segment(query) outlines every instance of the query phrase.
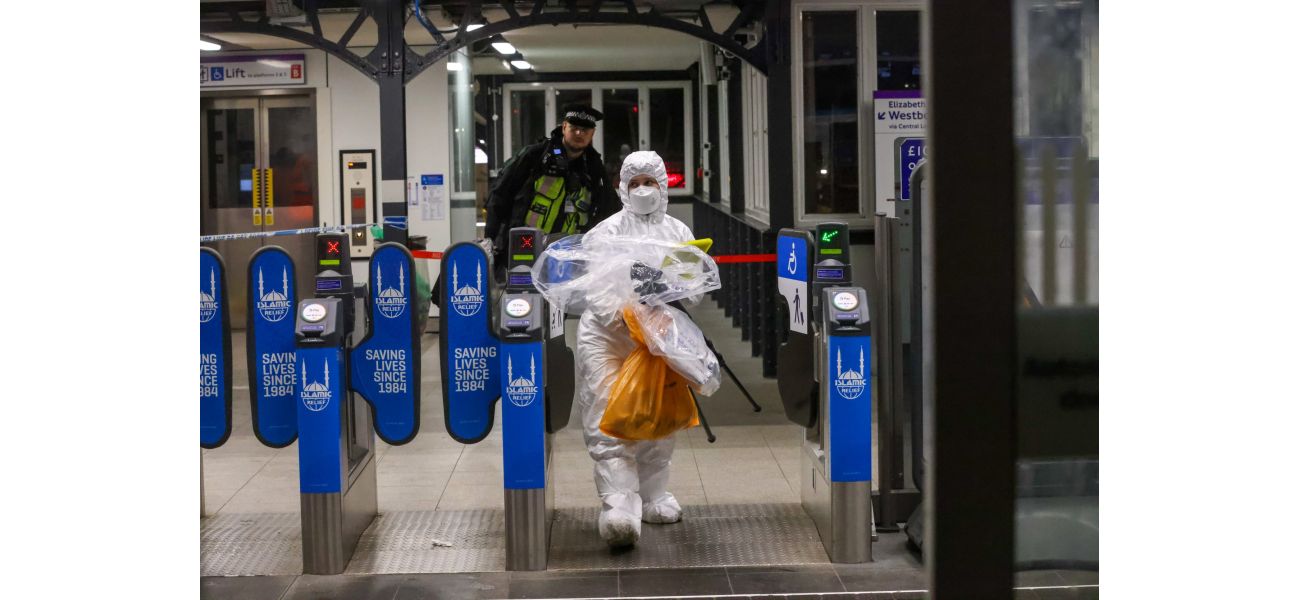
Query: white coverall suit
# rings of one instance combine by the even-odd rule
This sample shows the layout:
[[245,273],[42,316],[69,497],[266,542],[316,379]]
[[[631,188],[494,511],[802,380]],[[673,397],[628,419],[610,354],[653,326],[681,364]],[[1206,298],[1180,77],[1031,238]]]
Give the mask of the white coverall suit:
[[[583,416],[584,438],[590,456],[595,461],[594,478],[602,504],[598,525],[600,536],[613,547],[629,545],[637,542],[642,521],[653,523],[674,523],[681,519],[681,505],[667,489],[670,462],[674,446],[674,436],[652,441],[629,442],[607,436],[598,429],[608,403],[611,387],[624,360],[636,347],[620,314],[597,314],[589,310],[581,315],[576,338],[576,365],[577,399]],[[689,228],[679,220],[666,214],[668,181],[664,162],[654,151],[638,151],[627,156],[620,172],[619,194],[624,209],[594,226],[584,237],[584,243],[605,236],[641,237],[676,242],[688,242],[695,239]],[[629,194],[628,181],[640,174],[651,174],[659,183],[658,190],[646,184],[638,188],[636,198]],[[658,194],[650,195],[645,189],[655,190]]]

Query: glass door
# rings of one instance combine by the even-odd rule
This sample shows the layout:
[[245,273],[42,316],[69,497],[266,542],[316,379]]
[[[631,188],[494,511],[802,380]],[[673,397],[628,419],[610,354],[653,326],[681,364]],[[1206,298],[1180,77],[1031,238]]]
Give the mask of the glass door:
[[[204,98],[201,103],[200,235],[251,233],[316,226],[316,204],[319,196],[315,117],[310,97]],[[247,267],[251,254],[264,245],[275,244],[286,248],[298,266],[298,290],[310,290],[313,246],[311,236],[289,236],[270,241],[264,238],[229,240],[204,244],[218,251],[226,263],[232,328],[240,329],[246,324],[248,284]]]
[[602,156],[605,162],[609,181],[617,188],[619,180],[619,173],[622,164],[627,155],[640,148],[639,93],[638,88],[611,88],[601,90],[604,118],[597,130],[603,138],[603,147]]
[[[260,195],[260,163],[258,101],[254,98],[207,100],[203,101],[201,133],[201,235],[248,233],[262,231],[261,222],[253,223],[254,195]],[[231,326],[243,328],[247,309],[247,277],[243,274],[250,256],[261,245],[258,239],[238,239],[205,244],[220,253],[226,264]]]
[[[318,197],[318,159],[314,108],[310,98],[302,96],[289,97],[268,97],[261,99],[262,137],[264,141],[263,153],[267,184],[263,200],[263,230],[268,231],[314,227],[317,223],[316,207]],[[313,289],[314,273],[315,240],[313,235],[296,235],[264,239],[264,245],[279,245],[289,253],[296,265],[297,288],[301,292]]]

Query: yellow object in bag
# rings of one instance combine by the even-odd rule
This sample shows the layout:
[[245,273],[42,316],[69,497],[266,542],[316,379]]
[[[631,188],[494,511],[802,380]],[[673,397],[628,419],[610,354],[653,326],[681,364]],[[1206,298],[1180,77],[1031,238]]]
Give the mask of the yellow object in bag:
[[607,435],[623,440],[638,441],[661,439],[681,429],[698,426],[699,419],[686,379],[669,368],[664,358],[650,353],[645,344],[640,324],[632,310],[624,308],[623,315],[631,336],[638,345],[623,363],[612,386],[608,405],[598,428]]

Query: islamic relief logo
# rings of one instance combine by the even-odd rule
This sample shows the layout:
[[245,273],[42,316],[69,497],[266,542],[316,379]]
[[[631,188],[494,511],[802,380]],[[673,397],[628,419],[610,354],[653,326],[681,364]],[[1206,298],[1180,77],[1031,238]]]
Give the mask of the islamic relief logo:
[[507,376],[508,383],[506,390],[506,394],[511,403],[519,407],[527,407],[533,402],[537,395],[538,389],[536,382],[535,356],[530,356],[530,378],[524,378],[521,374],[520,378],[514,378],[513,373],[512,357],[508,355]]
[[383,284],[383,270],[382,266],[377,267],[376,286],[378,294],[374,302],[380,313],[387,318],[396,318],[402,315],[406,310],[407,300],[405,289],[404,266],[399,264],[398,281],[399,285],[395,287],[385,288]]
[[290,312],[291,302],[288,296],[289,286],[286,266],[282,274],[282,290],[271,289],[268,293],[265,289],[262,268],[258,268],[258,300],[255,305],[262,318],[269,322],[279,322]]
[[450,300],[453,307],[457,313],[464,317],[471,317],[478,313],[483,304],[483,296],[482,263],[476,264],[476,286],[467,285],[460,287],[458,279],[458,265],[453,262],[453,276],[452,287],[453,293]]
[[210,287],[208,292],[200,291],[200,322],[205,323],[211,320],[216,313],[218,308],[217,295],[215,284],[215,269],[210,270]]
[[324,410],[329,404],[332,394],[329,387],[329,374],[328,361],[324,366],[324,383],[316,382],[308,383],[305,363],[298,365],[302,373],[303,387],[301,394],[301,398],[304,405],[309,411],[318,412]]
[[837,375],[834,384],[843,398],[850,400],[858,398],[866,388],[864,348],[859,347],[859,367],[857,371],[851,369],[847,371],[842,370],[841,352],[837,349],[836,364]]

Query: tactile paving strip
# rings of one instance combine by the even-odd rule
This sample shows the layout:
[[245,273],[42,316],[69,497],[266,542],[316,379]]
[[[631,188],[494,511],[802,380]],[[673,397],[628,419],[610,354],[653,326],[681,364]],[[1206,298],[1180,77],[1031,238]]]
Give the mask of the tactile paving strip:
[[668,525],[643,524],[641,537],[633,550],[611,551],[599,537],[596,524],[598,508],[558,510],[553,527],[548,569],[582,570],[824,564],[829,562],[812,521],[797,504],[687,506],[682,522]]
[[203,519],[201,527],[201,576],[300,575],[302,568],[300,516],[295,513],[260,513],[256,514],[221,514]]
[[505,544],[504,511],[498,510],[431,511],[392,512],[381,514],[362,535],[355,553],[346,570],[347,574],[436,573],[505,571]]
[[[732,505],[687,506],[682,522],[666,525],[643,524],[641,538],[633,549],[613,551],[600,539],[596,526],[599,508],[557,509],[552,527],[548,570],[591,570],[825,564],[829,562],[813,523],[798,504]],[[379,515],[362,536],[346,574],[489,572],[505,570],[504,511],[489,510],[389,512]],[[201,557],[203,575],[301,575],[301,538],[297,514],[219,515],[203,521]]]

